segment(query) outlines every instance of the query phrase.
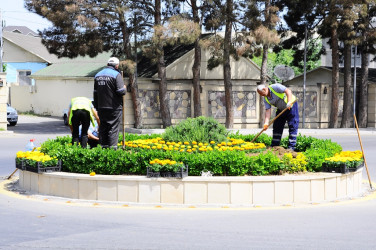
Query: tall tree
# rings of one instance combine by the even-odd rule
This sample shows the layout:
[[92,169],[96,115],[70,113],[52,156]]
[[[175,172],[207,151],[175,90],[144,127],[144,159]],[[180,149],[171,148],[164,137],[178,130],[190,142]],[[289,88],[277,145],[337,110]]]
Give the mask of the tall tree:
[[[201,85],[200,87],[201,69],[201,51],[200,36],[195,40],[194,49],[194,63],[192,67],[193,79],[192,78],[193,90],[194,117],[202,116],[200,93]],[[208,5],[206,0],[201,1],[197,0],[187,0],[191,7],[193,21],[197,24],[201,32],[202,26],[203,18],[208,10]]]
[[344,91],[343,110],[341,124],[341,128],[349,128],[351,125],[352,98],[351,91],[352,82],[351,79],[351,46],[356,43],[355,22],[358,18],[356,13],[358,12],[353,0],[343,0],[342,5],[343,6],[339,26],[340,33],[339,36],[343,42],[344,46],[343,50],[344,66]]
[[164,128],[171,126],[171,118],[169,108],[169,99],[167,95],[166,67],[165,63],[163,42],[161,38],[163,34],[162,29],[162,9],[161,0],[155,0],[154,11],[154,37],[157,39],[154,39],[157,50],[157,61],[158,69],[159,87],[159,91],[160,109],[163,127]]
[[233,102],[232,80],[231,75],[230,55],[231,43],[232,30],[233,20],[233,10],[234,6],[233,0],[227,0],[226,3],[225,13],[226,17],[224,44],[223,65],[224,82],[225,88],[226,110],[226,120],[225,124],[226,128],[233,128],[234,117]]
[[[272,47],[280,42],[279,34],[277,34],[276,27],[279,20],[278,14],[279,8],[275,5],[276,1],[270,0],[251,0],[247,10],[246,15],[250,20],[248,26],[255,39],[256,43],[262,45],[262,60],[261,65],[260,84],[266,84],[269,77],[267,73],[268,67],[268,55],[269,51]],[[264,117],[264,102],[261,98],[260,103],[260,117]],[[260,118],[260,127],[264,123]]]
[[233,128],[234,119],[233,100],[232,83],[230,59],[231,54],[234,52],[234,46],[232,38],[232,31],[233,25],[236,25],[234,10],[238,9],[234,5],[234,0],[228,0],[222,1],[220,0],[213,0],[212,9],[205,17],[205,26],[207,30],[218,31],[223,26],[225,33],[223,38],[216,34],[208,39],[204,45],[205,48],[211,48],[211,57],[208,62],[208,66],[209,70],[213,69],[221,64],[223,68],[224,81],[226,109],[226,119],[225,124],[226,128]]
[[135,111],[135,127],[142,127],[142,119],[140,109],[140,105],[137,99],[137,86],[135,81],[134,68],[132,61],[130,37],[135,30],[135,26],[131,21],[129,13],[130,1],[125,0],[103,1],[90,0],[86,1],[40,0],[25,0],[25,5],[27,9],[36,13],[44,17],[53,23],[53,27],[39,31],[42,38],[42,42],[51,53],[55,54],[59,57],[67,57],[71,58],[88,55],[93,58],[100,53],[109,51],[122,59],[127,59],[127,61],[123,61],[122,65],[126,66],[132,91],[132,100]]
[[157,63],[158,70],[160,110],[163,127],[165,128],[171,125],[171,117],[169,107],[169,98],[167,94],[166,61],[165,63],[165,46],[179,43],[182,44],[192,44],[197,39],[200,34],[200,31],[197,24],[180,15],[180,1],[167,1],[163,2],[160,0],[141,0],[146,11],[153,15],[154,19],[153,28],[153,34],[151,40],[143,49],[147,56]]
[[357,117],[359,127],[367,127],[368,113],[368,84],[369,62],[370,54],[375,54],[376,52],[375,47],[373,46],[376,42],[376,28],[371,24],[373,19],[376,15],[376,4],[374,0],[368,0],[363,2],[360,6],[359,16],[358,29],[360,36],[360,42],[358,47],[360,51],[361,57],[361,71],[359,91],[359,111]]

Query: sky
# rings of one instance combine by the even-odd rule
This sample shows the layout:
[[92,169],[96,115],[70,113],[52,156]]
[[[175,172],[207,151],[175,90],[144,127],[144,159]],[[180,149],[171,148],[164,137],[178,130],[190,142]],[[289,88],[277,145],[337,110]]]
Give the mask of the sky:
[[0,8],[2,15],[2,20],[4,20],[6,26],[26,26],[37,33],[38,30],[42,30],[51,26],[50,22],[38,15],[30,12],[24,7],[24,0],[0,0]]

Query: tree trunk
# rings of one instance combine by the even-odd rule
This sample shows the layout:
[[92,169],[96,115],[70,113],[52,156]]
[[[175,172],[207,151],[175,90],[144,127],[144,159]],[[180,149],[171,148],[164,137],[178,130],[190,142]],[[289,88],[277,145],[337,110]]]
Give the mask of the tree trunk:
[[338,119],[339,97],[339,60],[338,51],[339,53],[338,44],[338,38],[337,29],[338,28],[334,27],[331,29],[332,61],[332,66],[333,64],[332,71],[332,99],[331,112],[330,117],[329,128],[336,128],[337,126]]
[[[260,84],[266,86],[267,84],[267,70],[268,52],[269,46],[265,44],[263,46],[262,62],[261,67]],[[264,98],[262,97],[260,97],[260,124],[259,122],[260,127],[263,127],[265,114],[265,109]]]
[[351,92],[351,45],[345,43],[344,50],[344,94],[343,109],[341,125],[341,128],[347,128],[351,127],[351,118],[352,104],[351,99],[352,101]]
[[368,115],[368,77],[369,65],[368,58],[369,56],[365,49],[361,49],[361,80],[359,88],[359,112],[357,117],[358,125],[358,126],[362,128],[366,128],[367,127]]
[[136,77],[135,74],[130,74],[129,77],[129,83],[131,87],[131,95],[134,111],[134,118],[135,120],[134,127],[138,129],[143,128],[143,121],[141,109],[141,103],[139,99],[138,98],[138,86],[137,82],[135,78]]
[[[201,48],[199,42],[200,38],[197,38],[195,42],[195,46],[194,63],[192,69],[193,77],[192,81],[193,85],[193,91],[194,113],[194,117],[198,117],[202,115],[201,105],[200,92],[200,80],[201,58]],[[201,28],[197,4],[196,0],[191,0],[193,18],[194,22],[199,24]]]
[[[171,120],[169,108],[169,99],[167,95],[166,69],[164,57],[164,52],[162,43],[160,41],[160,44],[158,44],[158,50],[161,52],[158,55],[157,61],[158,67],[159,87],[159,91],[160,111],[162,120],[163,128],[168,128],[166,127],[171,126]],[[161,25],[161,1],[159,0],[155,0],[155,23],[156,27]]]
[[233,99],[232,84],[231,77],[230,54],[231,39],[232,25],[232,20],[233,4],[232,0],[227,0],[226,7],[226,25],[225,29],[224,48],[224,61],[223,65],[224,79],[225,92],[226,108],[226,120],[225,124],[226,128],[233,128],[234,111],[233,110]]
[[[137,128],[142,128],[143,124],[141,112],[141,105],[139,100],[138,99],[138,85],[136,81],[135,80],[136,76],[133,70],[128,70],[129,84],[131,87],[131,97],[133,105],[134,113],[134,121],[135,119],[134,127]],[[128,60],[134,60],[131,51],[130,37],[130,33],[127,24],[125,20],[124,15],[119,15],[121,25],[123,41],[124,45],[124,50],[126,54]],[[137,54],[137,49],[136,52]]]

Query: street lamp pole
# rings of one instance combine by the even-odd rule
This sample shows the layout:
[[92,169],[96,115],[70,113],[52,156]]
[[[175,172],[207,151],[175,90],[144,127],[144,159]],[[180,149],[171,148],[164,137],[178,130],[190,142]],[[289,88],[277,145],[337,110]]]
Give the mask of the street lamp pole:
[[305,105],[306,87],[306,63],[307,45],[307,26],[305,26],[305,31],[304,48],[304,67],[303,90],[303,101],[302,118],[303,118],[302,123],[302,128],[305,128]]
[[[355,45],[354,56],[354,78],[353,82],[354,80],[353,93],[353,114],[354,118],[356,114],[356,73],[357,75],[356,68],[357,67],[356,64],[357,49],[357,45]],[[354,128],[355,126],[355,118],[354,120]]]

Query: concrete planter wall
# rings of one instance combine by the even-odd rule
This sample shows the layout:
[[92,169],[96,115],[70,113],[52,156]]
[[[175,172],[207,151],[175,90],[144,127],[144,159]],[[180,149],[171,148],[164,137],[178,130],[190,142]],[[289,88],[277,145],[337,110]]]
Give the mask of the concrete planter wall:
[[19,185],[22,189],[36,193],[75,199],[111,201],[150,204],[182,204],[193,205],[216,204],[242,205],[246,206],[255,205],[276,205],[330,201],[359,195],[362,191],[361,187],[362,181],[362,168],[357,171],[347,174],[325,173],[299,175],[277,176],[221,177],[198,177],[194,176],[181,179],[155,178],[147,178],[143,176],[118,176],[78,174],[59,172],[38,174],[26,171],[20,171]]

